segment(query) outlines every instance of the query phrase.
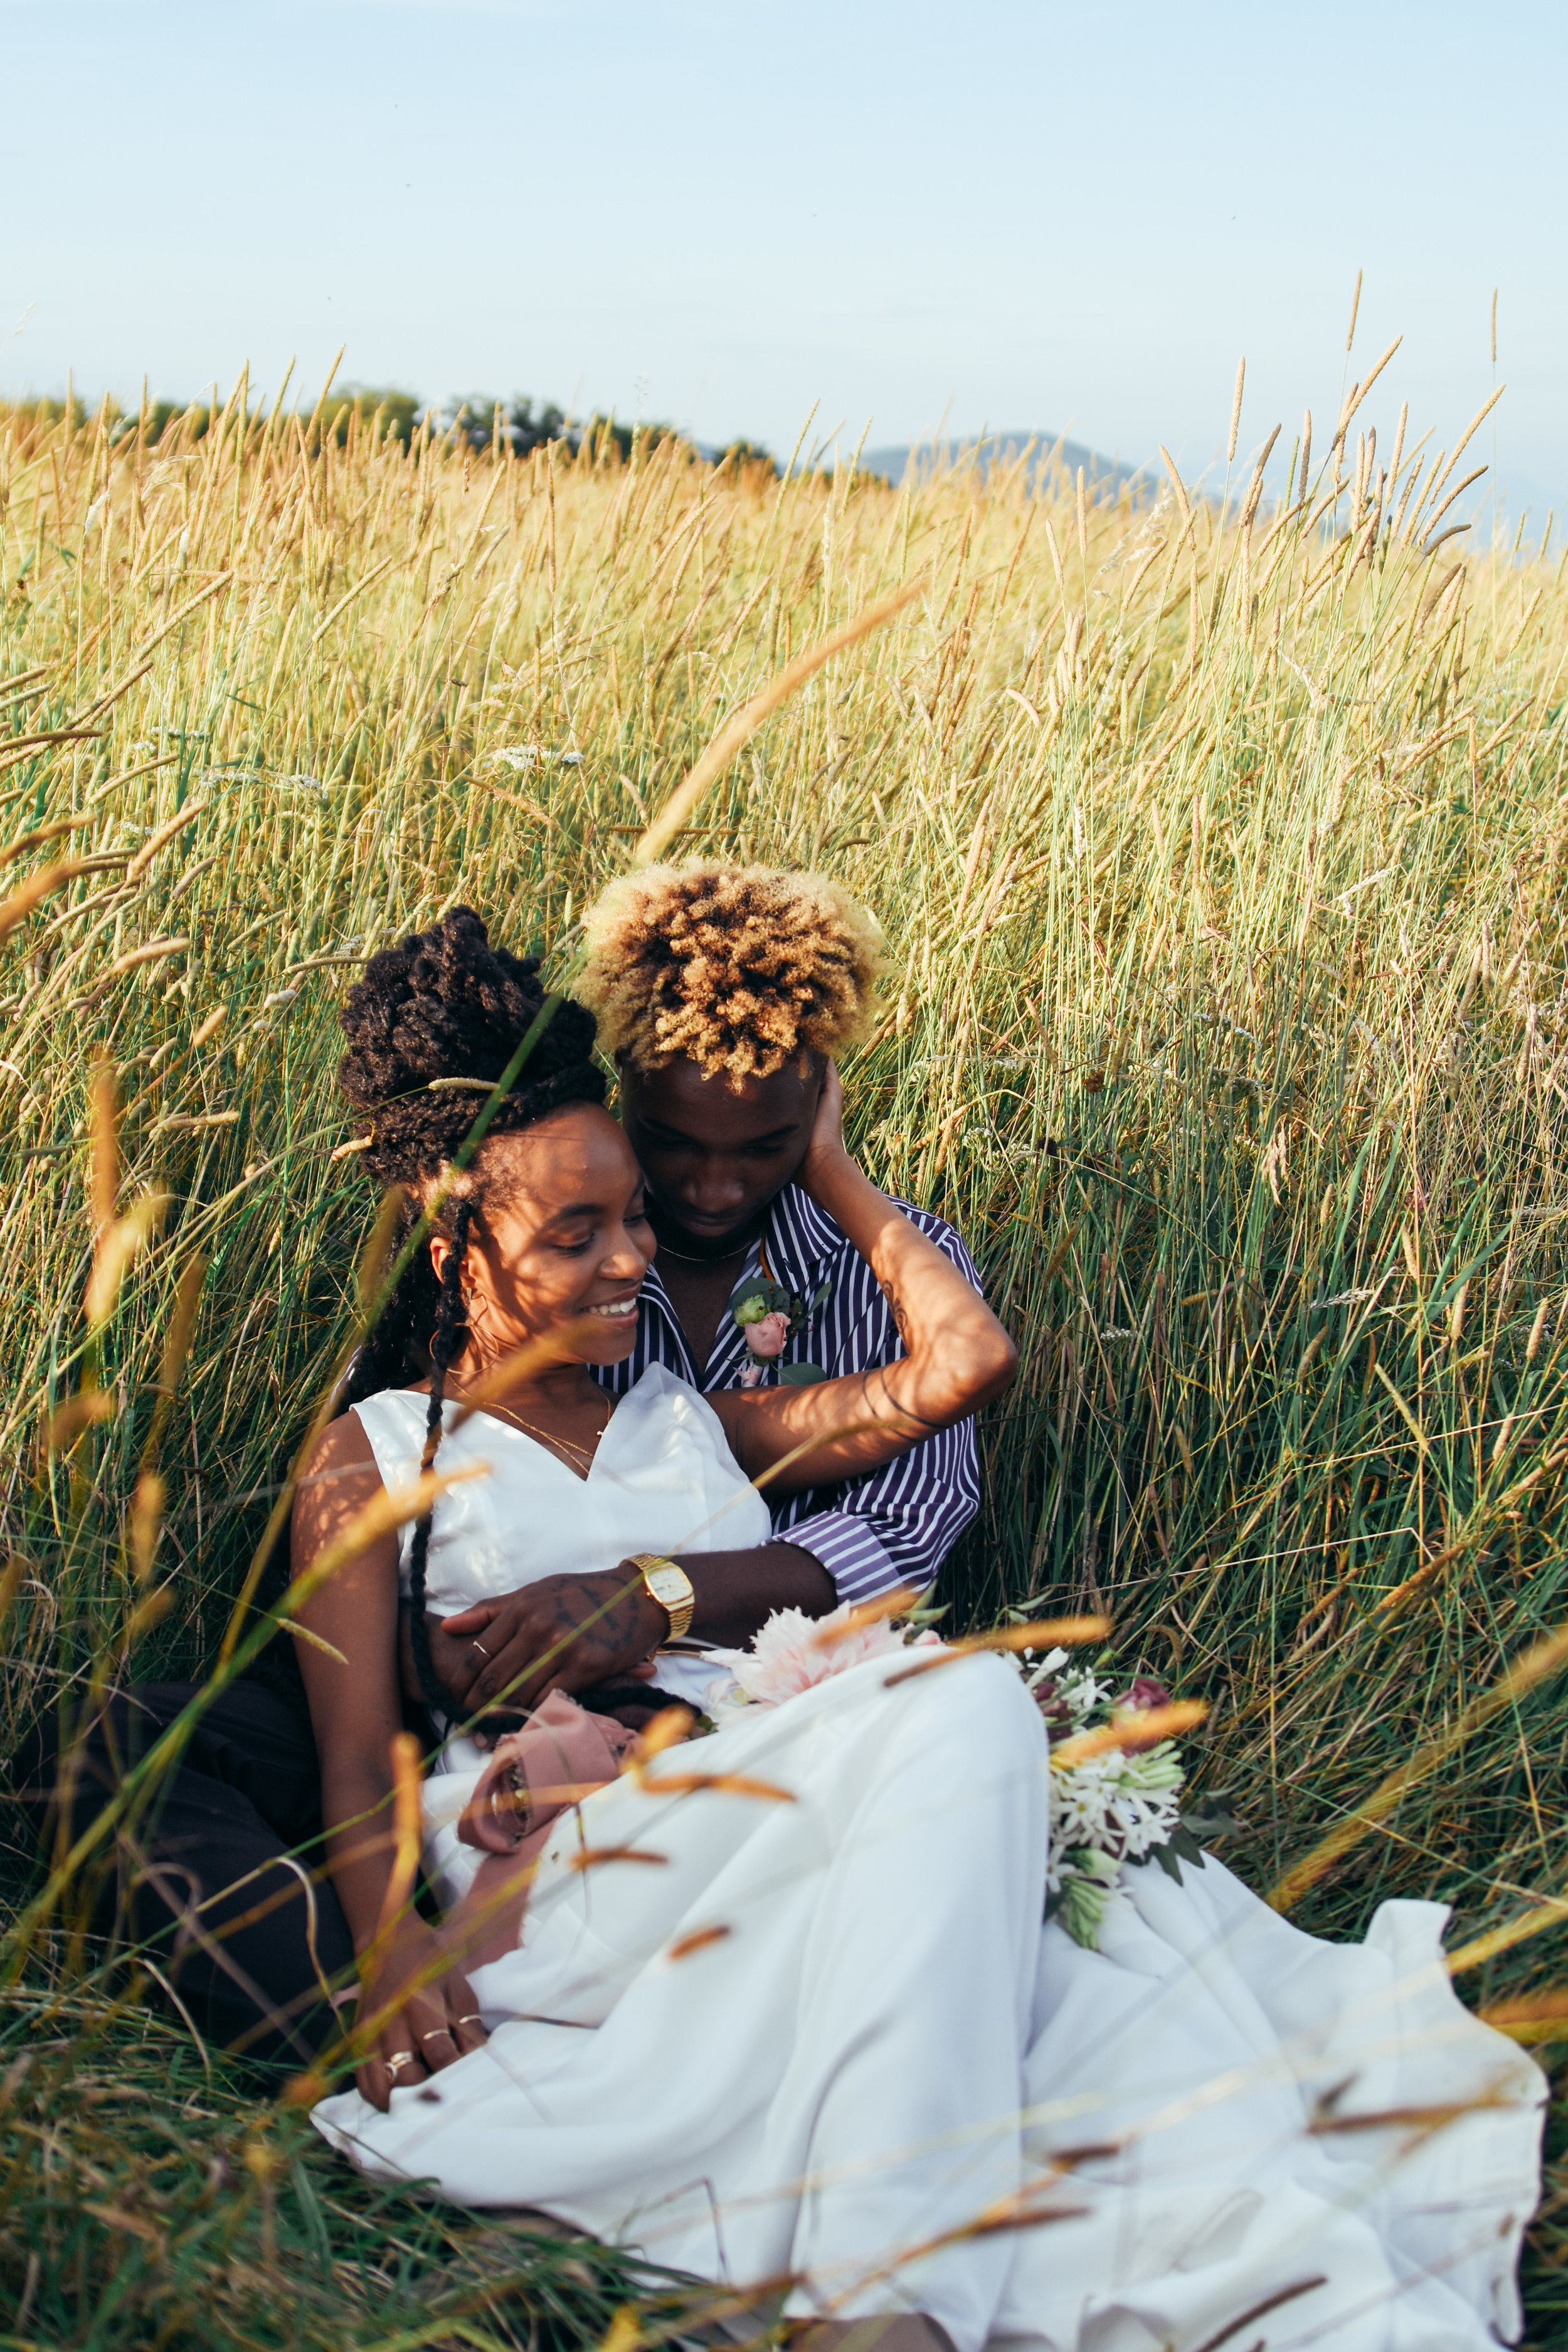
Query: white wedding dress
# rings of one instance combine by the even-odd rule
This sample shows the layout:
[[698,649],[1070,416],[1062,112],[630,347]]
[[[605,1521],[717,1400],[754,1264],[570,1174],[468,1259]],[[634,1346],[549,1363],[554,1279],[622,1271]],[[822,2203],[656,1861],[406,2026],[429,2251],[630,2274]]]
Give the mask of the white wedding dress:
[[[322,2102],[314,2118],[331,2142],[375,2177],[426,2181],[458,2202],[541,2208],[669,2267],[744,2288],[775,2281],[792,2313],[928,2312],[963,2352],[1248,2352],[1327,2345],[1341,2352],[1475,2352],[1518,2334],[1514,2264],[1536,2193],[1544,2079],[1531,2061],[1458,2003],[1441,1960],[1442,1906],[1385,1903],[1363,1945],[1333,1946],[1302,1936],[1213,1860],[1176,1886],[1153,1866],[1133,1871],[1093,1953],[1042,1923],[1049,1770],[1042,1720],[1010,1664],[973,1654],[900,1681],[899,1659],[870,1658],[775,1708],[746,1708],[717,1734],[593,1795],[552,1833],[515,1951],[471,1973],[490,2040],[430,2082],[395,2092],[385,2116],[351,2090]],[[470,1422],[451,1454],[479,1431],[496,1474],[442,1498],[432,1550],[432,1602],[444,1610],[567,1565],[609,1566],[630,1551],[754,1541],[716,1419],[691,1390],[656,1370],[617,1408],[586,1487],[504,1423]],[[388,1480],[406,1477],[423,1414],[360,1407]],[[708,1451],[687,1492],[688,1529],[652,1467]],[[752,1784],[676,1791],[658,1783],[697,1770]],[[631,1518],[644,1471],[673,1515]]]
[[[733,1459],[713,1410],[695,1390],[660,1366],[652,1366],[614,1408],[584,1481],[548,1447],[495,1415],[479,1412],[453,1429],[458,1405],[445,1405],[438,1474],[484,1472],[444,1494],[434,1515],[426,1558],[426,1607],[442,1618],[550,1575],[599,1573],[638,1553],[743,1549],[771,1539],[768,1507]],[[488,1759],[471,1739],[458,1735],[445,1742],[426,1792],[425,1872],[446,1906],[457,1902],[479,1865],[480,1852],[459,1842],[455,1824]],[[418,1475],[428,1408],[428,1396],[412,1390],[386,1390],[354,1406],[386,1487],[410,1484]],[[698,1706],[717,1669],[698,1655],[665,1652],[658,1659],[658,1688]],[[407,1599],[413,1528],[405,1525],[400,1538],[400,1585]]]

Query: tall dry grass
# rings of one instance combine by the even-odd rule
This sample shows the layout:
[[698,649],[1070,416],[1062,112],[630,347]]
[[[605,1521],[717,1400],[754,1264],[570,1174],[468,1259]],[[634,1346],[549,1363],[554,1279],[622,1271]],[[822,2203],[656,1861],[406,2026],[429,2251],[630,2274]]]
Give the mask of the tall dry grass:
[[[1440,1895],[1470,1997],[1515,2003],[1566,1982],[1562,1679],[1507,1670],[1568,1616],[1560,1514],[1568,1460],[1568,1012],[1562,901],[1568,612],[1559,567],[1447,536],[1476,445],[1373,446],[1359,417],[1291,457],[1289,505],[1262,501],[1259,469],[1202,499],[1173,475],[1143,508],[1057,477],[953,471],[910,488],[708,469],[679,449],[482,457],[437,443],[321,445],[307,416],[248,417],[239,394],[200,442],[0,416],[0,1025],[7,1733],[109,1674],[210,1667],[258,1535],[353,1307],[353,1265],[373,1213],[332,1089],[335,1000],[371,949],[466,898],[514,943],[552,950],[727,719],[802,650],[915,579],[921,594],[778,709],[689,814],[679,847],[832,866],[879,911],[901,967],[881,1026],[849,1074],[856,1140],[878,1179],[960,1221],[1023,1348],[1024,1377],[987,1426],[985,1504],[948,1583],[966,1620],[1040,1601],[1110,1611],[1120,1645],[1213,1706],[1205,1774],[1246,1816],[1226,1858],[1317,1930],[1352,1933],[1385,1895]],[[627,2287],[613,2259],[375,2199],[123,1993],[37,1905],[16,1817],[5,1987],[0,2255],[21,2342],[493,2343],[596,2336]],[[1532,2255],[1532,2342],[1564,2326],[1558,2175]]]

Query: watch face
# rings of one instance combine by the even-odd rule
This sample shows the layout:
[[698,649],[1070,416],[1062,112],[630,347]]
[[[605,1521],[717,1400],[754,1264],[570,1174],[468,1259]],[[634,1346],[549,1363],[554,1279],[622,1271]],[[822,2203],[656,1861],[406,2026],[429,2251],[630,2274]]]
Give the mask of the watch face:
[[646,1581],[654,1597],[666,1607],[682,1604],[690,1595],[691,1588],[689,1580],[680,1569],[670,1567],[647,1571]]

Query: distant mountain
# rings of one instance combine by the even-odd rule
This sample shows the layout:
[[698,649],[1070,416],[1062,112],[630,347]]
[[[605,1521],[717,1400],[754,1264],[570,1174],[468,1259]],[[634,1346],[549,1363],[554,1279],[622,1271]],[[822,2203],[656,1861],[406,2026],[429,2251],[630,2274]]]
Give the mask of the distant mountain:
[[1088,485],[1097,483],[1119,490],[1125,483],[1138,495],[1154,496],[1157,483],[1150,473],[1106,457],[1083,445],[1042,432],[1004,431],[970,438],[957,437],[863,451],[858,469],[879,476],[898,488],[912,465],[921,474],[929,473],[937,463],[953,468],[972,462],[984,478],[995,465],[1014,463],[1028,450],[1030,480],[1058,467],[1072,483],[1081,467]]

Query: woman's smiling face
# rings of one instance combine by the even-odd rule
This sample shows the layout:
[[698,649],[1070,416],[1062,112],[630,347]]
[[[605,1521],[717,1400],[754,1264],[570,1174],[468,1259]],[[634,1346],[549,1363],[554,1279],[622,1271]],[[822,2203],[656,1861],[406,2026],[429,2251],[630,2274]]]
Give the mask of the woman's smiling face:
[[[635,1347],[638,1294],[656,1247],[645,1211],[643,1177],[622,1130],[606,1111],[595,1105],[574,1103],[521,1132],[487,1139],[475,1163],[480,1189],[463,1270],[469,1335],[461,1361],[473,1370],[569,1322],[584,1326],[573,1337],[572,1358],[602,1366],[623,1360]],[[447,1238],[437,1234],[429,1244],[438,1279],[451,1254]]]

